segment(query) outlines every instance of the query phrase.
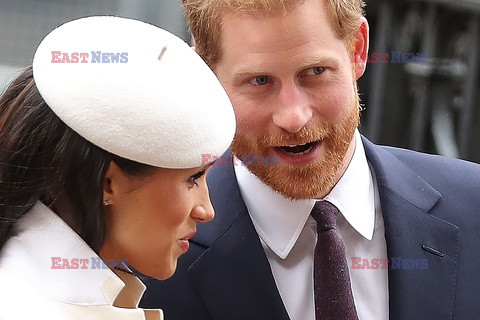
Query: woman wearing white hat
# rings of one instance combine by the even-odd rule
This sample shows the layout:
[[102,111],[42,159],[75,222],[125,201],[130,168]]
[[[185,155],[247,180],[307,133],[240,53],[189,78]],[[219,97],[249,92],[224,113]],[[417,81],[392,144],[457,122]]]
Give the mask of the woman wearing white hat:
[[235,122],[233,110],[226,94],[215,76],[199,57],[183,41],[163,30],[139,21],[113,17],[89,17],[66,23],[48,34],[37,50],[33,63],[7,90],[0,99],[0,288],[0,319],[50,318],[55,319],[163,319],[161,310],[146,311],[136,308],[145,286],[124,266],[124,261],[145,274],[161,279],[169,278],[175,270],[177,258],[189,248],[188,240],[194,236],[197,222],[205,222],[213,219],[213,209],[209,200],[205,177],[208,166],[202,163],[202,153],[218,157],[228,148],[234,136]]

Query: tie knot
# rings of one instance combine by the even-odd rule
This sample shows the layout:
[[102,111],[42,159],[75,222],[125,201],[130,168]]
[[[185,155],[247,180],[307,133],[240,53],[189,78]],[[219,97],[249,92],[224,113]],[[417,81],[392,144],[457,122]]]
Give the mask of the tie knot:
[[313,208],[311,213],[312,217],[316,220],[317,224],[317,231],[321,231],[325,230],[334,229],[336,228],[336,222],[339,211],[336,206],[327,201],[317,201]]

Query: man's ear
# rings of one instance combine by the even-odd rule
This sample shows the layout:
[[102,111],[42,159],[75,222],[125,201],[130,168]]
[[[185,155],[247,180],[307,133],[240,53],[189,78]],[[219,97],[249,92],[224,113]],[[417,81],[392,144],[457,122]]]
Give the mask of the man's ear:
[[362,17],[361,19],[361,23],[357,32],[355,36],[353,50],[352,54],[352,58],[356,80],[357,80],[362,76],[365,71],[368,58],[369,40],[369,26],[366,18]]

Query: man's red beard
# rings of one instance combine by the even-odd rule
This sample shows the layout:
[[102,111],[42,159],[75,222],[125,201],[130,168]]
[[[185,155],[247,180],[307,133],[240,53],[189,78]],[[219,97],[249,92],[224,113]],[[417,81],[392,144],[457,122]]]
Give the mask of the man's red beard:
[[352,140],[355,130],[359,123],[359,101],[355,99],[356,103],[352,104],[351,111],[347,118],[341,123],[323,123],[318,125],[314,124],[305,127],[296,133],[290,133],[283,130],[278,133],[266,134],[258,139],[248,134],[238,130],[231,148],[234,154],[242,160],[242,155],[269,157],[274,155],[272,147],[285,146],[323,140],[321,156],[315,161],[306,165],[300,166],[281,164],[275,166],[256,163],[246,164],[251,172],[267,185],[287,198],[296,199],[309,199],[324,196],[332,189],[337,182],[337,175],[344,162],[345,156]]

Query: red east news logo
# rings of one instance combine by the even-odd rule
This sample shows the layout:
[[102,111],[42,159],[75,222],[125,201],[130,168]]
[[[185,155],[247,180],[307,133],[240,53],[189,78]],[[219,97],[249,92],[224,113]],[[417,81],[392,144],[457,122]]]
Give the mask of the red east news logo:
[[395,257],[391,257],[390,261],[387,259],[383,259],[375,258],[371,259],[358,257],[351,257],[352,262],[351,269],[388,269],[390,266],[390,269],[413,270],[423,270],[428,269],[428,259],[424,258],[409,258]]
[[82,258],[73,258],[51,257],[51,269],[111,269],[115,268],[124,269],[128,259],[101,259],[100,257]]
[[86,52],[74,52],[70,53],[59,51],[51,51],[52,58],[51,63],[128,63],[128,53],[126,52],[119,53],[96,51]]

